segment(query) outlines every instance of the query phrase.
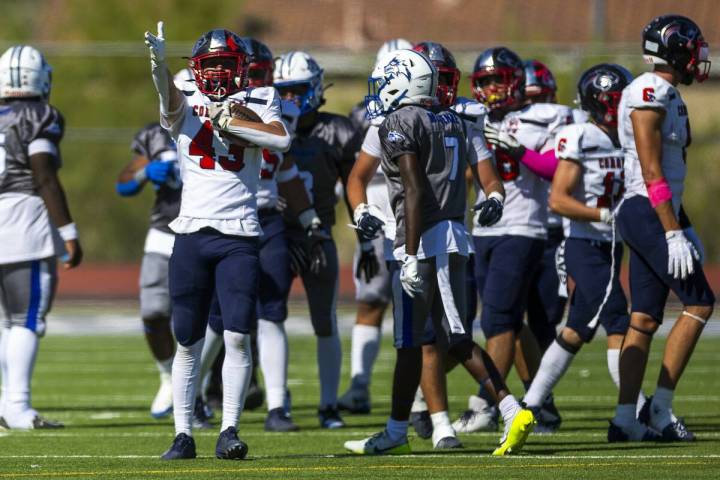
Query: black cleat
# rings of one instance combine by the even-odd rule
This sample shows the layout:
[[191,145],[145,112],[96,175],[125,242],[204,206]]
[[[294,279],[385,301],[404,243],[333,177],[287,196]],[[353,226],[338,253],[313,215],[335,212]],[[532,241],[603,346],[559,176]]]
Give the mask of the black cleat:
[[450,436],[440,439],[434,447],[436,449],[461,449],[465,447],[462,444],[456,437]]
[[64,424],[60,422],[46,419],[39,415],[36,415],[32,421],[32,429],[57,429],[64,428]]
[[265,394],[262,388],[259,387],[257,383],[251,383],[249,386],[244,406],[244,410],[254,410],[262,406],[265,399]]
[[684,423],[679,420],[675,420],[666,426],[661,433],[662,437],[662,441],[669,442],[694,442],[696,439],[694,433],[688,430]]
[[265,421],[264,427],[265,431],[272,432],[291,432],[299,430],[298,426],[294,424],[289,414],[287,414],[283,408],[279,407],[269,411]]
[[193,428],[198,429],[210,429],[213,427],[209,421],[212,415],[212,411],[209,407],[205,405],[201,397],[198,396],[195,401],[193,413],[192,424]]
[[342,418],[340,417],[338,409],[335,407],[328,406],[328,407],[318,410],[318,415],[319,421],[321,428],[328,429],[334,429],[346,427]]
[[216,445],[215,453],[217,458],[222,459],[237,460],[241,460],[245,458],[248,452],[248,446],[238,438],[236,427],[228,427],[227,429],[220,433]]
[[423,411],[419,412],[411,412],[410,415],[409,420],[413,427],[416,433],[420,438],[427,439],[431,437],[433,432],[433,428],[432,421],[430,415],[428,411]]
[[650,428],[645,427],[644,433],[638,434],[638,438],[631,438],[631,435],[620,427],[616,425],[610,419],[608,429],[607,438],[609,443],[615,443],[635,441],[648,442],[658,442],[662,441],[662,437]]
[[194,438],[184,433],[180,433],[175,438],[171,447],[160,458],[164,460],[171,460],[192,459],[196,458],[196,450]]

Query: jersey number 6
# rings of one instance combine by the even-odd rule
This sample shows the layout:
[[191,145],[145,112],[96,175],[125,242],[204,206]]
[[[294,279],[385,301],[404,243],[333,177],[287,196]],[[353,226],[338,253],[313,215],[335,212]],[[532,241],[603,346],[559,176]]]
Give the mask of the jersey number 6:
[[[199,166],[203,169],[215,170],[215,151],[213,147],[213,142],[214,138],[212,126],[210,121],[206,120],[198,132],[192,140],[189,150],[190,155],[201,156]],[[244,148],[231,143],[228,150],[232,157],[232,161],[228,156],[222,155],[218,156],[217,160],[222,168],[229,171],[238,172],[244,168]]]

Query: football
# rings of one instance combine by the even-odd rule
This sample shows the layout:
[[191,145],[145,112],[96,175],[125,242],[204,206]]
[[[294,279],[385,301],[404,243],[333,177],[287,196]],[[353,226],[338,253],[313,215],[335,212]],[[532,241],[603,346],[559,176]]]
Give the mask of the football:
[[232,117],[238,119],[246,121],[255,122],[262,122],[261,118],[256,112],[244,105],[240,103],[230,103],[230,113]]

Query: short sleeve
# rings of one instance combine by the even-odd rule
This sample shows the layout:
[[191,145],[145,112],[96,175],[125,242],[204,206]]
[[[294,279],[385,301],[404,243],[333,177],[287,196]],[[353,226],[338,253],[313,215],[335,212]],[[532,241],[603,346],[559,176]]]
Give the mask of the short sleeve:
[[482,130],[477,123],[466,122],[469,148],[468,152],[469,154],[469,164],[474,166],[477,162],[488,160],[493,158],[493,154],[488,147],[487,143]]
[[382,152],[382,148],[379,137],[379,126],[371,125],[366,132],[364,140],[360,149],[369,155],[380,159]]
[[45,105],[39,112],[38,116],[33,115],[32,125],[30,137],[28,140],[28,153],[30,156],[41,153],[47,153],[60,159],[59,146],[60,142],[64,135],[65,122],[63,117],[58,110],[49,105]]
[[247,106],[256,112],[264,123],[269,123],[277,121],[282,123],[282,117],[281,100],[277,90],[273,87],[264,87],[262,88],[253,89],[247,99]]
[[582,148],[581,150],[582,130],[579,125],[570,125],[559,129],[555,137],[555,154],[558,159],[562,159],[579,161],[581,157]]
[[405,154],[414,154],[418,155],[421,151],[419,141],[420,135],[416,131],[414,123],[420,123],[416,115],[408,116],[405,112],[410,109],[406,108],[394,112],[387,116],[379,130],[379,135],[383,153],[387,159],[391,160]]
[[634,80],[623,92],[623,96],[626,104],[629,109],[637,109],[650,108],[667,110],[669,102],[669,89],[667,85],[653,80],[656,75],[649,73],[641,76]]

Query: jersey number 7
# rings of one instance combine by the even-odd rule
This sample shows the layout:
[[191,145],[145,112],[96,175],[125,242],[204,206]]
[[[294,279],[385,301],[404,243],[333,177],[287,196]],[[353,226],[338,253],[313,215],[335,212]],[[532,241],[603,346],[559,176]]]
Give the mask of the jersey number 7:
[[[213,147],[214,136],[211,122],[206,120],[191,142],[189,150],[190,155],[201,156],[199,166],[203,169],[215,170],[215,151]],[[232,161],[228,156],[222,155],[218,156],[217,160],[222,168],[229,171],[238,172],[244,168],[244,148],[231,143],[228,150],[232,157]]]

